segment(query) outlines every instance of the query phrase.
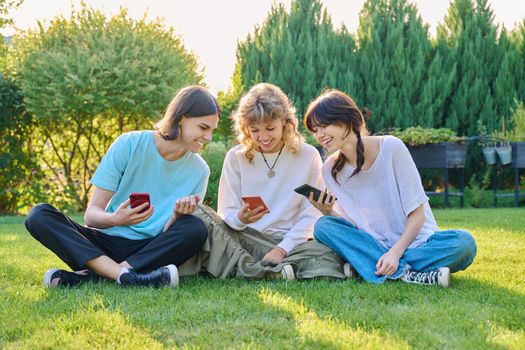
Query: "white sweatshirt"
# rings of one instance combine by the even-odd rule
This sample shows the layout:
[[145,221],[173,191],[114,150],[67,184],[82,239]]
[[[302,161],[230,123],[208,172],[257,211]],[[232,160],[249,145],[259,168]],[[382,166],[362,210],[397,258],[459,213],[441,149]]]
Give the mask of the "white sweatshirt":
[[[298,153],[294,154],[285,146],[274,168],[275,176],[271,178],[267,177],[268,168],[260,152],[256,152],[252,164],[243,155],[244,145],[237,145],[228,152],[225,158],[219,185],[218,196],[218,213],[230,227],[236,230],[242,230],[247,226],[238,219],[238,212],[243,204],[241,196],[261,196],[270,211],[258,221],[247,225],[263,233],[282,236],[282,241],[277,245],[288,253],[298,245],[313,237],[313,225],[320,216],[320,212],[310,204],[307,198],[296,193],[293,189],[307,183],[322,190],[324,186],[321,173],[322,163],[319,153],[314,147],[303,142]],[[264,153],[268,164],[272,167],[278,155],[277,153]]]

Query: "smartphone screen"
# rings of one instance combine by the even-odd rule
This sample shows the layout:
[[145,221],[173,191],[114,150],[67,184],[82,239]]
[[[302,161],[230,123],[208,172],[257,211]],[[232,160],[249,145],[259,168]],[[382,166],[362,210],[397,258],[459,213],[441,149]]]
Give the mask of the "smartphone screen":
[[[130,194],[130,207],[133,208],[137,207],[146,202],[150,203],[150,197],[148,193],[141,193],[135,192]],[[142,213],[150,208],[149,203],[148,206],[138,213]]]

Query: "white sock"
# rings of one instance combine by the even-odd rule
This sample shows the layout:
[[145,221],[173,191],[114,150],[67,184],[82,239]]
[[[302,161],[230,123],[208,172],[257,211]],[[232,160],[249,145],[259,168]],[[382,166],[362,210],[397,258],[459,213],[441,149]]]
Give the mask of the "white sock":
[[120,279],[120,278],[124,273],[128,273],[129,271],[130,270],[126,267],[122,267],[118,278],[117,281],[118,284],[121,284]]

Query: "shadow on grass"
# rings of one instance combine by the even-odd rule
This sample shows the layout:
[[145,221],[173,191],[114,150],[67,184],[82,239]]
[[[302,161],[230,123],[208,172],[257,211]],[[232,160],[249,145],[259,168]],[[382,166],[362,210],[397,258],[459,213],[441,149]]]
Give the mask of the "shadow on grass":
[[183,278],[178,289],[122,288],[112,283],[87,284],[77,288],[46,290],[41,286],[40,276],[33,276],[24,283],[9,280],[10,276],[28,276],[27,268],[8,264],[4,260],[2,274],[7,284],[0,288],[2,292],[0,343],[2,347],[8,344],[29,347],[42,343],[52,347],[63,346],[67,340],[72,347],[95,346],[129,346],[141,344],[150,348],[190,345],[205,348],[215,348],[248,346],[264,348],[465,348],[503,348],[524,340],[523,326],[525,319],[525,296],[507,289],[480,282],[463,275],[453,280],[452,289],[409,285],[394,282],[379,286],[349,281],[338,282],[319,280],[288,283],[281,281],[248,281],[237,279],[224,281],[198,276]]
[[[487,274],[480,271],[506,266],[511,256],[518,265],[522,260],[515,254],[495,254],[508,245],[522,242],[513,240],[514,234],[502,236],[489,245],[488,236],[483,236],[484,246],[473,269],[454,275],[451,289],[447,289],[392,283],[378,286],[350,281],[334,281],[319,280],[288,283],[280,281],[272,282],[248,281],[237,279],[223,281],[200,276],[183,278],[178,289],[122,288],[112,283],[90,284],[70,289],[45,290],[42,286],[42,273],[55,262],[64,265],[48,251],[31,238],[23,227],[6,229],[0,244],[0,349],[9,346],[30,347],[131,347],[148,348],[194,346],[204,348],[244,347],[269,348],[462,348],[474,349],[495,348],[522,348],[525,343],[525,296],[518,280],[506,270],[501,273],[502,282],[497,284],[473,278],[487,278]],[[500,220],[493,224],[510,230],[515,228],[511,213],[511,224],[503,225]],[[466,219],[459,214],[448,218],[454,224]],[[493,219],[488,214],[478,226],[483,226]]]
[[327,286],[323,294],[308,292],[311,287],[315,288],[320,281],[303,282],[308,288],[297,288],[278,291],[268,289],[260,293],[259,297],[265,304],[282,310],[295,319],[298,333],[305,339],[305,343],[313,342],[328,347],[365,347],[376,348],[378,338],[388,348],[404,348],[405,346],[419,348],[462,348],[475,349],[498,348],[519,348],[525,344],[525,310],[520,306],[525,304],[525,295],[463,276],[454,280],[452,288],[447,289],[432,287],[409,285],[399,282],[392,282],[380,286],[351,282]]

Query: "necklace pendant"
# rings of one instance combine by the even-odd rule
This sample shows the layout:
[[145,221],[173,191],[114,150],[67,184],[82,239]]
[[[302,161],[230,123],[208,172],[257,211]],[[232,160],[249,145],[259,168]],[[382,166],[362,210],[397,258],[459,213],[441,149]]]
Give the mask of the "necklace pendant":
[[270,178],[274,177],[275,173],[276,172],[272,169],[269,169],[267,172],[267,176]]

